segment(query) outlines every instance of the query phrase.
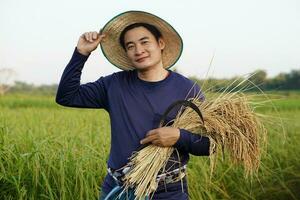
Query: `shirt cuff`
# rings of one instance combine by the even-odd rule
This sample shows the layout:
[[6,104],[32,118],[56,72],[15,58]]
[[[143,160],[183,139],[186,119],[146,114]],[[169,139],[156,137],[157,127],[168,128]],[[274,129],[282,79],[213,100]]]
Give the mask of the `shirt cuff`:
[[76,58],[81,60],[85,60],[86,61],[90,55],[91,54],[87,55],[84,55],[79,52],[76,46],[73,53],[73,56],[71,57]]
[[209,148],[210,150],[210,142],[208,137],[199,135],[198,134],[194,134],[184,129],[179,129],[180,131],[180,136],[176,143],[172,146],[174,147],[181,151],[193,154],[199,156],[210,155]]
[[176,143],[172,146],[180,150],[186,150],[186,146],[189,142],[189,132],[187,130],[183,129],[179,129],[180,131],[180,136]]

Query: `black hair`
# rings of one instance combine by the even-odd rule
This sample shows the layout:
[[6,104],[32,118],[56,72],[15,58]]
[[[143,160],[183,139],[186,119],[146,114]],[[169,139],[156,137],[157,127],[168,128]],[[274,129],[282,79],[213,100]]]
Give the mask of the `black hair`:
[[127,32],[132,29],[139,27],[143,27],[147,29],[147,30],[151,32],[156,39],[158,41],[162,36],[161,32],[158,29],[158,28],[153,25],[146,23],[136,23],[132,24],[124,28],[120,35],[119,40],[120,44],[126,52],[125,42],[124,39],[126,32]]

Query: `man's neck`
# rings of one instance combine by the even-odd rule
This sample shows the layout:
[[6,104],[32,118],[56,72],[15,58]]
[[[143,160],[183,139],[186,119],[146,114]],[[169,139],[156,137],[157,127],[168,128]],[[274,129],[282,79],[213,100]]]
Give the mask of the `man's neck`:
[[138,73],[138,77],[142,80],[150,82],[155,82],[163,80],[168,76],[169,72],[169,71],[164,68],[151,68],[153,69],[141,70],[137,70]]

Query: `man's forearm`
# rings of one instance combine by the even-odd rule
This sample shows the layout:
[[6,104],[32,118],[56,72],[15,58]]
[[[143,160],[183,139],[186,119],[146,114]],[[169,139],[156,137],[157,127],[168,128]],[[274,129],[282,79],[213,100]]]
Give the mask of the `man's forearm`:
[[71,102],[71,97],[78,89],[80,85],[80,79],[82,71],[82,69],[85,63],[88,58],[88,56],[83,55],[78,52],[77,48],[75,48],[71,59],[64,70],[59,84],[56,96],[56,102],[61,105],[68,106]]
[[210,155],[209,148],[210,150],[210,142],[208,137],[192,133],[184,129],[180,129],[180,136],[178,140],[173,146],[179,150],[187,152],[197,156],[206,156]]

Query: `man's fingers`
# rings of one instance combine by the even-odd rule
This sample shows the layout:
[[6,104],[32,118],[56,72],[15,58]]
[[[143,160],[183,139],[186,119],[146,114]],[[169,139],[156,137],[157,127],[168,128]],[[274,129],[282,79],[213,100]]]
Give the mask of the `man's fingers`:
[[151,143],[154,145],[162,147],[164,145],[162,145],[160,140],[156,139],[154,139],[154,141],[153,139]]
[[102,34],[98,37],[101,39],[107,36],[104,34]]
[[86,32],[85,35],[85,40],[89,42],[91,42],[90,32]]
[[98,37],[98,33],[97,32],[94,32],[92,33],[92,37],[95,41]]
[[85,33],[81,35],[81,39],[82,38],[88,42],[92,43],[95,42],[100,43],[102,39],[106,36],[105,34],[101,34],[101,36],[98,32],[94,31],[92,32],[85,32]]
[[146,135],[147,136],[156,135],[157,133],[157,129],[153,129],[153,130],[148,131]]
[[141,144],[145,144],[151,142],[156,139],[156,135],[150,135],[152,136],[148,136],[140,141]]
[[88,33],[84,33],[84,37],[86,41],[90,40],[88,38]]
[[158,134],[157,129],[153,129],[153,130],[148,131],[146,135],[146,136],[147,137],[140,141],[142,143],[140,144],[145,144],[150,142],[154,142],[152,141],[155,140],[158,138]]
[[86,41],[90,42],[90,33],[88,32],[84,35],[86,35]]
[[141,140],[140,143],[140,144],[144,145],[142,144],[146,144],[150,142],[151,142],[150,138],[145,138]]
[[93,42],[92,36],[92,32],[89,32],[88,37],[90,42]]
[[88,31],[85,35],[86,41],[89,41],[89,34]]

